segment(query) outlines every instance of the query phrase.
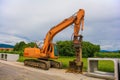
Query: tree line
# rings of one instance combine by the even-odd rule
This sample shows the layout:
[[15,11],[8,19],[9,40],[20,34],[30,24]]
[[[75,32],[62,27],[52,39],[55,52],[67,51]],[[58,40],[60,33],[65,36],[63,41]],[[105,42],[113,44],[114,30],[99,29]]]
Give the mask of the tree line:
[[[57,44],[58,50],[60,55],[63,56],[75,56],[75,51],[74,50],[72,41],[58,41]],[[95,53],[100,51],[100,46],[95,44],[93,44],[89,42],[85,41],[83,41],[82,44],[82,56],[85,57],[93,57]]]
[[[60,56],[75,56],[75,51],[74,50],[72,41],[57,41],[56,43],[58,51]],[[100,50],[100,46],[95,44],[93,44],[89,42],[83,41],[82,44],[82,56],[85,57],[93,57],[95,52],[99,52]],[[24,50],[24,48],[29,47],[37,47],[36,43],[32,42],[28,43],[25,43],[24,41],[20,41],[22,42],[16,43],[16,45],[15,45],[13,50],[15,51],[19,51],[23,52]]]

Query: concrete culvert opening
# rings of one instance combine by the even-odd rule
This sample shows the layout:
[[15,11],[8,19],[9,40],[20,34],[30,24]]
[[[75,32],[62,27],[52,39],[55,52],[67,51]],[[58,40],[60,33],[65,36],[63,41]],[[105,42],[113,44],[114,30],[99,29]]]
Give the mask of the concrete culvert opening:
[[114,62],[110,60],[99,60],[98,63],[98,70],[102,72],[114,73]]
[[101,78],[102,78],[110,80],[119,80],[119,67],[120,63],[119,65],[119,59],[115,58],[88,58],[88,76],[96,77]]

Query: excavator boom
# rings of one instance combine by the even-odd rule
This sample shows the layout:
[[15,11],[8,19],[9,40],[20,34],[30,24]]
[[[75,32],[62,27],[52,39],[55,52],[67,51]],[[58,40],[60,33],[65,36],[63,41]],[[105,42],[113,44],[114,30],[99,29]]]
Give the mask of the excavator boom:
[[[74,36],[78,36],[79,35],[80,27],[82,31],[83,30],[84,20],[84,13],[85,13],[83,9],[80,9],[76,14],[62,21],[62,22],[55,26],[50,29],[45,38],[43,47],[41,51],[43,53],[48,54],[50,58],[55,58],[54,53],[50,52],[50,50],[53,46],[51,45],[53,44],[52,41],[55,35],[61,31],[68,27],[72,24],[74,24]],[[82,27],[79,26],[82,25]],[[48,53],[49,52],[51,53]]]

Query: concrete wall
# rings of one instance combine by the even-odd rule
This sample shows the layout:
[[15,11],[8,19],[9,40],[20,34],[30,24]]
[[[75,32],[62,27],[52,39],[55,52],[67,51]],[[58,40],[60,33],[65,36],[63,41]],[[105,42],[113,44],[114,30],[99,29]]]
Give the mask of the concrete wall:
[[19,54],[14,54],[4,53],[0,53],[0,60],[13,61],[17,61],[19,58]]

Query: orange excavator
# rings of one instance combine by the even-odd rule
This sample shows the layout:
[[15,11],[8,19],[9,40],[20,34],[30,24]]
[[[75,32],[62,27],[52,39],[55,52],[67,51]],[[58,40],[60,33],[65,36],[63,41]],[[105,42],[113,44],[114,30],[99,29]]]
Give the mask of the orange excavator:
[[26,57],[33,58],[37,58],[35,59],[28,59],[24,60],[24,65],[40,68],[46,70],[47,70],[51,67],[60,68],[62,67],[62,63],[61,62],[53,61],[55,60],[51,60],[49,59],[54,59],[58,58],[58,53],[56,45],[53,43],[52,42],[55,35],[66,28],[73,24],[74,24],[73,43],[75,50],[76,58],[75,60],[70,62],[69,65],[70,63],[70,68],[77,69],[77,71],[79,67],[81,72],[81,69],[83,64],[81,58],[82,60],[82,52],[81,47],[82,35],[79,35],[79,31],[81,30],[81,31],[83,30],[84,22],[84,17],[85,11],[82,9],[79,10],[79,11],[72,16],[62,21],[62,22],[55,26],[50,29],[46,35],[46,37],[45,37],[43,46],[40,48],[25,48],[24,51],[24,56]]

